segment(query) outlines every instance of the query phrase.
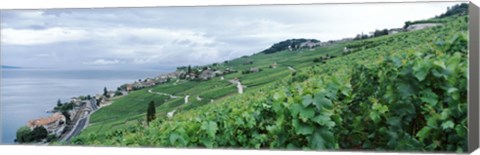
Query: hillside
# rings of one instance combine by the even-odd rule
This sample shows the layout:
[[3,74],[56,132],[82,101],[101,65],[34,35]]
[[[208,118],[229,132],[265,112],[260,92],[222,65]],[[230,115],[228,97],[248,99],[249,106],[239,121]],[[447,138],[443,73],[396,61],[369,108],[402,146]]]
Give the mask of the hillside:
[[[467,84],[467,15],[451,17],[441,26],[362,40],[342,42],[314,48],[313,50],[301,49],[293,53],[285,49],[274,52],[264,52],[218,64],[220,68],[232,68],[241,71],[257,67],[262,71],[251,73],[239,72],[225,75],[225,79],[215,78],[205,81],[189,81],[185,80],[173,81],[151,88],[138,90],[114,101],[112,105],[102,108],[91,116],[90,125],[71,143],[100,146],[134,146],[244,148],[302,149],[311,150],[334,149],[399,150],[463,152],[467,150]],[[153,100],[156,105],[156,119],[147,127],[144,122],[147,105]],[[246,86],[244,94],[238,94],[235,85],[228,81],[237,78]],[[163,93],[181,96],[189,95],[191,102],[185,104],[183,97],[173,98],[157,93]],[[167,118],[167,113],[176,110],[173,118]],[[200,96],[202,100],[196,100],[195,96]]]
[[319,46],[322,44],[319,40],[313,39],[291,39],[283,41],[276,43],[269,48],[261,52],[262,53],[269,54],[282,51],[287,50],[291,51],[296,50],[308,48],[311,48]]

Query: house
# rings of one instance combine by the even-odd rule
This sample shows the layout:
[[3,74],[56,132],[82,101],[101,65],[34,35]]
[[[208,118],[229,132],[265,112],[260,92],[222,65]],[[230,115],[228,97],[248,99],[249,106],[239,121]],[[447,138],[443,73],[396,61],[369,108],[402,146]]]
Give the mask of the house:
[[252,67],[254,68],[250,68],[249,70],[251,73],[255,73],[260,71],[261,70],[257,67]]
[[235,78],[227,81],[231,82],[229,83],[236,84],[240,82],[241,81],[237,78]]
[[156,85],[155,81],[152,79],[147,79],[145,83],[143,84],[147,87],[151,87]]
[[59,112],[54,113],[54,114],[47,118],[42,118],[28,121],[27,126],[32,130],[37,127],[42,126],[46,129],[49,134],[53,134],[57,135],[57,136],[61,134],[66,124],[65,125],[66,120],[65,116],[61,113]]
[[132,86],[133,86],[133,89],[140,89],[145,87],[143,84],[143,83],[137,81],[135,82],[134,82]]
[[403,29],[401,28],[395,28],[397,29],[392,29],[388,30],[388,33],[389,35],[398,33],[403,31]]
[[111,91],[107,91],[107,96],[105,97],[114,97],[116,92],[117,91],[109,90]]
[[301,43],[299,47],[302,48],[310,48],[310,49],[321,45],[321,43],[319,42],[313,42],[309,40],[308,41]]
[[196,99],[197,101],[201,101],[203,99],[199,96],[197,96]]
[[72,97],[71,99],[71,103],[73,103],[77,106],[80,106],[82,104],[82,100],[81,100],[77,97]]
[[417,24],[409,25],[406,30],[409,31],[419,30],[422,29],[432,27],[439,26],[443,24],[437,23],[420,23],[422,24]]
[[202,72],[201,73],[199,76],[200,79],[207,80],[211,78],[215,77],[215,73],[212,71],[208,69],[206,70],[205,70]]
[[133,85],[131,84],[127,84],[126,87],[126,91],[132,91],[133,89]]
[[215,76],[225,75],[224,74],[224,72],[219,70],[215,70],[217,71],[214,71]]
[[272,64],[271,63],[270,68],[277,68],[277,63],[276,62]]
[[95,99],[99,99],[103,98],[103,95],[101,94],[96,94],[95,97]]

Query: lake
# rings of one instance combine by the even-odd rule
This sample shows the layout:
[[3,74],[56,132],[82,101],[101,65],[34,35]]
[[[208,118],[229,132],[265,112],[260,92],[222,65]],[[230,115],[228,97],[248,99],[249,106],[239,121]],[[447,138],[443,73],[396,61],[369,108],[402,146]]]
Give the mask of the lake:
[[113,70],[61,70],[39,69],[1,69],[0,95],[1,113],[1,144],[14,144],[15,135],[18,128],[25,125],[30,120],[42,117],[47,117],[52,114],[46,113],[47,110],[52,110],[59,98],[63,102],[71,101],[69,98],[84,95],[93,95],[103,93],[104,86],[109,90],[116,90],[118,86],[127,83],[131,83],[139,79],[143,79],[151,77],[157,76],[163,72],[156,70],[137,70],[133,71]]

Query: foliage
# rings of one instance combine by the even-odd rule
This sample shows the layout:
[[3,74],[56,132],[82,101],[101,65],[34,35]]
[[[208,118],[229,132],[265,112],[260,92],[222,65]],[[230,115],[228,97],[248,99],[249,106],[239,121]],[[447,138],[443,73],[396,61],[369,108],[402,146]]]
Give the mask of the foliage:
[[31,135],[31,131],[29,127],[25,126],[24,126],[17,129],[16,136],[16,141],[19,143],[25,143],[32,142],[34,140],[32,136]]
[[65,113],[72,109],[74,109],[72,108],[76,105],[72,102],[67,102],[69,103],[62,103],[64,104],[60,103],[59,105],[58,102],[56,107],[54,107],[54,111],[59,111],[57,112]]
[[108,91],[106,87],[104,87],[104,88],[103,92],[104,90],[103,96],[108,97]]
[[147,124],[155,119],[155,106],[154,101],[151,101],[148,105],[147,113],[146,117],[147,115]]
[[469,5],[466,3],[461,3],[463,4],[458,4],[451,7],[447,8],[447,11],[443,14],[439,16],[440,18],[456,15],[463,15],[468,14],[468,9]]
[[[134,123],[124,128],[112,129],[102,134],[91,132],[74,138],[73,144],[120,146],[204,147],[299,149],[310,150],[328,150],[351,149],[376,150],[463,152],[467,150],[467,25],[463,17],[450,19],[444,26],[349,42],[344,45],[331,45],[337,48],[348,47],[352,52],[321,63],[312,63],[312,57],[317,58],[321,50],[301,59],[290,55],[284,59],[297,59],[297,62],[310,62],[295,68],[295,72],[291,73],[287,70],[278,75],[283,79],[272,82],[272,78],[265,78],[268,83],[243,94],[226,97],[220,101],[178,112],[172,119],[156,119],[147,127]],[[210,81],[206,83],[189,83],[172,87],[161,87],[163,91],[173,90],[186,94],[213,89],[212,84],[223,84]],[[258,83],[263,76],[274,73],[274,71],[261,74],[249,74],[242,77],[242,83],[249,84],[249,80]],[[163,104],[161,111],[181,104],[181,100]],[[270,56],[256,55],[248,59],[272,57]],[[271,55],[280,56],[293,52],[279,52]],[[240,64],[244,61],[230,61],[229,65]],[[269,64],[282,61],[275,60],[264,64]],[[219,89],[211,94],[223,92]],[[342,50],[336,50],[339,56]]]
[[42,126],[37,126],[39,127],[35,127],[30,134],[31,134],[31,136],[35,141],[39,141],[43,139],[47,138],[48,134],[48,131]]

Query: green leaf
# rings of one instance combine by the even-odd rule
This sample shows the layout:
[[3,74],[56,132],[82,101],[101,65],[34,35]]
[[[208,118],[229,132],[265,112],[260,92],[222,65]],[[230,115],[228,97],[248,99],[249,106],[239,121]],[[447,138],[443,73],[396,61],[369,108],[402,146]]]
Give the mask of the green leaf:
[[441,112],[440,116],[440,120],[444,120],[448,118],[450,115],[451,114],[450,109],[445,109]]
[[416,134],[417,138],[418,136],[420,140],[422,143],[426,137],[427,138],[429,135],[431,128],[429,127],[424,127]]
[[294,104],[290,106],[291,114],[293,118],[297,118],[298,114],[301,113],[301,112],[304,107],[302,105],[298,104]]
[[305,119],[309,119],[315,116],[315,111],[314,107],[303,107],[300,112],[300,117]]
[[202,138],[201,137],[200,142],[206,146],[206,147],[211,148],[213,147],[213,141],[209,138]]
[[325,128],[319,128],[321,129],[316,129],[314,133],[308,139],[310,144],[309,147],[316,150],[329,149],[334,148],[336,144],[335,143],[335,138],[332,132]]
[[323,138],[319,132],[317,132],[313,134],[309,140],[310,142],[310,148],[316,150],[321,150],[325,149],[325,142]]
[[313,126],[303,123],[296,119],[292,120],[292,125],[294,128],[296,132],[296,134],[307,135],[312,134],[314,129]]
[[443,125],[441,125],[443,129],[449,129],[454,127],[454,123],[450,120],[447,121],[443,123],[441,124]]
[[413,68],[413,73],[416,78],[420,81],[423,81],[426,77],[428,74],[430,69],[430,65],[424,62],[420,62],[416,64]]
[[313,100],[311,95],[309,94],[303,97],[303,102],[302,103],[304,107],[306,107],[310,105],[311,103],[312,105]]
[[171,145],[176,146],[176,143],[177,141],[183,143],[185,140],[180,135],[176,133],[172,133],[169,138],[170,142]]
[[372,120],[373,121],[376,123],[378,123],[380,120],[380,114],[376,111],[371,111],[369,115],[369,116]]
[[409,97],[415,94],[415,92],[410,84],[411,83],[400,82],[402,83],[398,83],[397,90],[401,96],[402,95],[404,97]]
[[335,126],[335,122],[331,120],[331,118],[327,116],[321,115],[317,115],[319,116],[314,117],[312,120],[320,125],[329,127],[330,128]]
[[433,62],[434,65],[443,69],[446,69],[446,66],[444,61],[440,61],[438,60]]
[[423,95],[420,97],[421,101],[427,103],[431,105],[432,107],[436,105],[438,101],[438,96],[434,93],[430,90],[432,89],[426,89],[428,90],[424,90],[419,94]]
[[210,122],[203,122],[201,128],[201,129],[205,130],[210,137],[214,137],[216,132],[217,132],[218,128],[217,123],[212,121],[208,121]]
[[314,98],[314,103],[317,107],[319,109],[323,108],[328,109],[332,109],[333,107],[332,102],[323,95],[320,93],[318,94],[316,94]]
[[273,99],[276,101],[282,101],[286,98],[285,93],[275,92],[274,96],[273,94]]
[[376,111],[377,111],[381,114],[383,114],[387,112],[388,111],[388,107],[386,105],[382,105],[378,103],[374,103],[372,107],[373,110]]

